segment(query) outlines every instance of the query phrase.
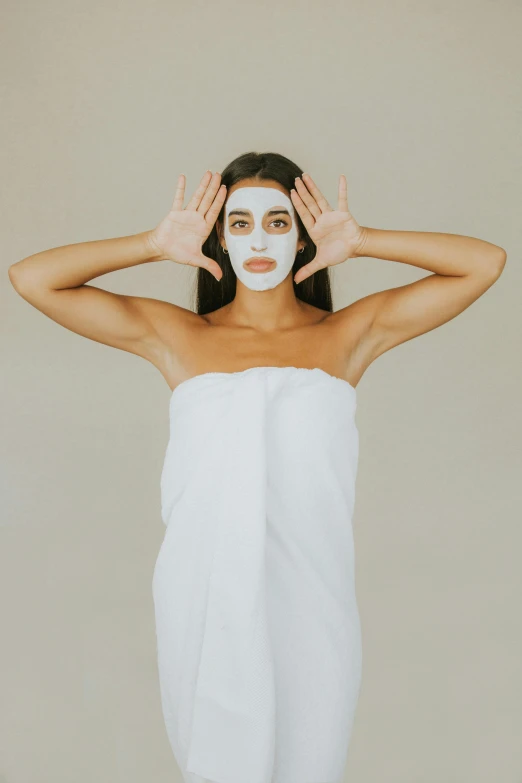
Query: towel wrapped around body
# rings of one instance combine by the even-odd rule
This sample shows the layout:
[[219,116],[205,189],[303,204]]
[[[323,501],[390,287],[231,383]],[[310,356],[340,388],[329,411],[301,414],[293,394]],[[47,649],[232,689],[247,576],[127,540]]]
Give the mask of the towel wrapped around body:
[[177,386],[170,399],[170,434],[161,477],[161,509],[166,530],[154,569],[153,584],[160,690],[167,735],[185,783],[341,783],[362,679],[361,629],[356,598],[352,523],[359,445],[355,416],[357,392],[349,383],[322,370],[291,367],[256,367],[237,372],[213,372],[195,376]]

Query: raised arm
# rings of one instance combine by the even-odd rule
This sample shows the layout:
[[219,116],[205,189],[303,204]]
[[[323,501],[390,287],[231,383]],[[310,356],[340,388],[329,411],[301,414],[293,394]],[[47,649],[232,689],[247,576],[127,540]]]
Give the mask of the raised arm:
[[183,209],[185,177],[180,175],[172,208],[162,222],[153,230],[129,236],[71,244],[36,253],[9,266],[9,277],[16,291],[28,302],[50,318],[68,329],[93,340],[140,355],[155,363],[165,347],[165,336],[170,335],[175,324],[197,319],[197,315],[186,309],[164,301],[143,297],[115,294],[95,286],[87,285],[89,281],[106,273],[148,262],[164,259],[206,268],[218,277],[222,274],[218,264],[202,254],[201,247],[218,215],[225,196],[225,188],[219,188],[220,175],[207,172],[187,207]]
[[395,346],[445,323],[466,309],[498,279],[507,260],[504,248],[480,239],[456,234],[389,230],[361,227],[348,209],[346,177],[340,175],[337,210],[332,209],[309,175],[304,175],[296,180],[296,188],[291,194],[293,203],[317,248],[316,257],[296,273],[294,280],[299,283],[318,269],[341,263],[350,258],[365,256],[410,264],[433,273],[415,282],[371,294],[334,313],[331,319],[338,324],[340,334],[344,333],[347,355],[354,349],[354,332],[357,336],[359,372],[364,369],[379,355]]
[[[113,293],[86,283],[94,278],[110,272],[159,259],[159,252],[151,246],[149,231],[130,236],[85,242],[58,247],[29,256],[9,267],[9,277],[16,291],[29,303],[56,322],[72,331],[96,341],[150,358],[158,346],[154,325],[158,302],[150,299]],[[175,306],[165,302],[166,307]]]
[[[442,233],[384,230],[364,227],[363,239],[354,257],[364,256],[406,263],[429,271],[433,273],[411,283],[374,293],[354,303],[365,316],[368,344],[372,346],[374,358],[395,346],[438,327],[460,314],[490,288],[502,273],[506,260],[506,251],[502,248],[483,240],[461,235]],[[344,309],[349,316],[349,308]]]

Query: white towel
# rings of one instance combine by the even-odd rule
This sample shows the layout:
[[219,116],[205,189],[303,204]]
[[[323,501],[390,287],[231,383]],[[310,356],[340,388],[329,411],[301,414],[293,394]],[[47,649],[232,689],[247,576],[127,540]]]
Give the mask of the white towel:
[[340,783],[343,776],[362,675],[361,629],[355,591],[352,519],[359,448],[358,430],[355,421],[356,391],[349,383],[322,370],[291,367],[256,367],[234,373],[212,372],[196,376],[176,386],[170,400],[170,436],[161,477],[162,518],[167,528],[154,568],[153,586],[161,699],[168,739],[186,783]]

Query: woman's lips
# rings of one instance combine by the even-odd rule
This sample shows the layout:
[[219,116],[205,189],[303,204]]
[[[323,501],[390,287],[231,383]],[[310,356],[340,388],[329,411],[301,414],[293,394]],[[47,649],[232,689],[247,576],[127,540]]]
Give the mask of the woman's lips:
[[245,262],[244,266],[248,271],[256,273],[266,272],[275,267],[276,263],[274,260],[259,257],[251,259]]

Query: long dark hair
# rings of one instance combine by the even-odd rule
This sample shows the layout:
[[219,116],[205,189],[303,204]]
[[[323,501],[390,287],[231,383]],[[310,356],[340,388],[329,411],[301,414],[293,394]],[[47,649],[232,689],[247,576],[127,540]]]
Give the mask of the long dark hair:
[[[207,314],[231,302],[235,296],[237,279],[228,255],[224,252],[219,240],[217,228],[218,222],[222,225],[225,211],[223,207],[213,228],[202,247],[202,252],[217,262],[222,270],[223,276],[219,282],[207,269],[198,268],[197,275],[195,309],[198,314]],[[302,175],[303,170],[292,161],[281,154],[268,152],[264,153],[248,152],[238,157],[228,164],[221,173],[221,182],[228,188],[242,180],[252,178],[277,181],[289,192],[295,185],[295,177]],[[300,283],[294,283],[294,292],[297,298],[316,307],[331,312],[333,308],[330,281],[327,268],[317,271]],[[316,253],[316,248],[296,211],[299,238],[306,242],[303,252],[297,253],[292,269],[292,276],[300,268],[313,259]]]

